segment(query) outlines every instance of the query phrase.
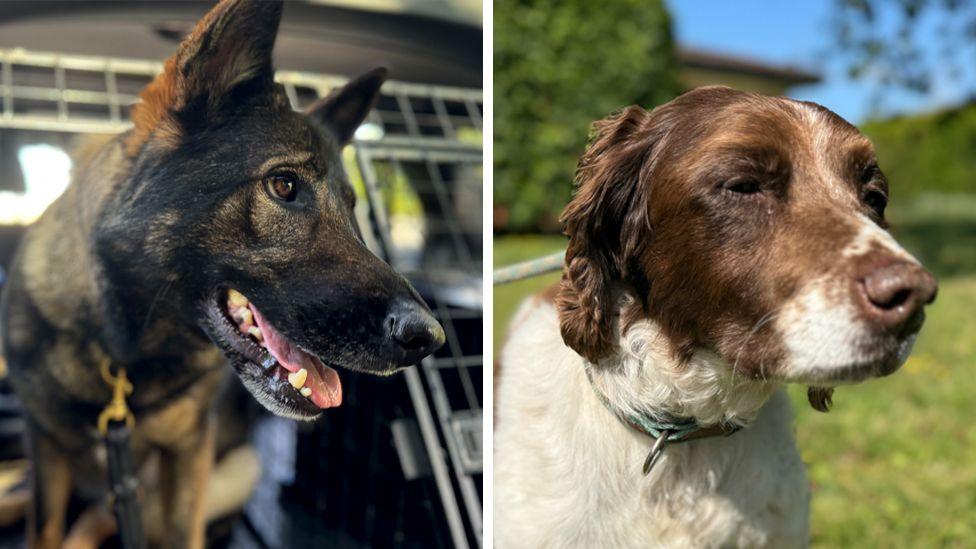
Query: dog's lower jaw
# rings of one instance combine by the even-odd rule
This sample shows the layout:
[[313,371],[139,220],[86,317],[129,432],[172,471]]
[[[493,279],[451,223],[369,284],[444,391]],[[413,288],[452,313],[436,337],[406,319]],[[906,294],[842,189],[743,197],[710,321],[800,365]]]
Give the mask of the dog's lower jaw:
[[[676,383],[661,392],[659,403],[681,394],[681,407],[672,407],[703,421],[732,417],[752,420],[749,427],[729,437],[703,439],[668,446],[660,462],[648,476],[641,475],[641,466],[653,441],[617,420],[600,402],[586,378],[583,359],[563,344],[552,304],[536,301],[524,306],[501,357],[501,380],[496,394],[495,469],[495,543],[499,548],[539,546],[608,547],[802,547],[808,540],[808,490],[803,464],[792,440],[790,404],[784,393],[773,384],[755,385],[752,396],[738,400],[718,389],[710,392],[724,405],[692,398],[689,384]],[[635,364],[617,366],[621,369],[644,368],[634,357],[648,357],[653,345],[635,351],[631,345],[626,352]],[[653,324],[633,327],[649,336]],[[649,386],[639,397],[648,399],[654,394]],[[619,380],[605,377],[605,389]]]
[[[293,399],[291,405],[287,405],[287,397],[274,398],[269,393],[269,380],[267,376],[261,375],[254,375],[254,369],[235,363],[234,367],[240,380],[255,400],[271,413],[281,417],[301,421],[313,421],[321,417],[323,412],[310,404]],[[281,384],[285,383],[276,379],[275,383]]]

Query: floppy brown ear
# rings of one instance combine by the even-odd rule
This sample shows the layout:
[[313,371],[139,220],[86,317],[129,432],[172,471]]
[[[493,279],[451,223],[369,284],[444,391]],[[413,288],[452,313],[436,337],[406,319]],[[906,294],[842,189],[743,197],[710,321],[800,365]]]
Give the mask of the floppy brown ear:
[[164,66],[164,70],[140,93],[141,102],[133,106],[132,119],[135,127],[128,141],[130,153],[137,151],[151,136],[172,145],[178,143],[181,135],[190,125],[207,123],[227,105],[247,99],[241,96],[273,93],[272,52],[282,12],[282,2],[278,0],[223,0],[207,13]]
[[372,70],[351,81],[341,88],[334,90],[327,96],[309,106],[305,111],[306,115],[314,118],[327,127],[335,134],[340,145],[345,145],[351,140],[355,132],[378,100],[380,89],[386,78],[387,72],[386,68],[381,67]]
[[613,317],[616,312],[612,294],[614,283],[626,283],[632,275],[628,265],[635,257],[649,235],[647,169],[654,139],[650,113],[638,106],[631,106],[594,124],[592,139],[577,168],[576,177],[577,191],[560,218],[569,241],[559,293],[556,300],[562,336],[566,344],[594,364],[615,349]]

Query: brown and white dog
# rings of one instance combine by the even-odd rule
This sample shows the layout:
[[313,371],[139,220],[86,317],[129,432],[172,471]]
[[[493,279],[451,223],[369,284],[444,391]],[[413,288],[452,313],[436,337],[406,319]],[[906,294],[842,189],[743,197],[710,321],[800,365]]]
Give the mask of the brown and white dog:
[[[596,124],[594,138],[579,165],[576,194],[561,218],[570,240],[561,284],[551,295],[528,300],[517,315],[501,357],[501,375],[496,398],[495,460],[495,539],[498,547],[796,547],[808,543],[809,492],[803,465],[790,432],[792,413],[782,385],[792,382],[816,387],[819,395],[838,385],[891,374],[906,360],[937,286],[933,277],[887,233],[884,213],[889,191],[868,139],[837,115],[816,104],[711,87],[694,90],[651,112],[632,106]],[[669,444],[647,477],[641,466],[655,440],[616,418],[611,408],[623,413],[695,420],[699,426],[743,425],[738,433]]]

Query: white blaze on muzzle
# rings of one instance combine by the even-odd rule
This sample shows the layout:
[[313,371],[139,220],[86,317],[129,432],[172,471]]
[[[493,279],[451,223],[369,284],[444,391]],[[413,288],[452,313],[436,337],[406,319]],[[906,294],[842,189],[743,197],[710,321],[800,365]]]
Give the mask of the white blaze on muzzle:
[[[896,341],[895,336],[887,335],[889,341],[884,342],[860,312],[852,281],[848,272],[838,272],[816,278],[806,283],[782,308],[775,321],[775,329],[780,336],[786,355],[779,371],[781,377],[789,381],[814,383],[827,381],[831,384],[860,381],[877,373],[870,366],[883,360],[895,360],[899,366],[907,359],[917,334],[909,334]],[[861,213],[856,215],[857,232],[840,253],[841,262],[853,262],[869,253],[881,253],[894,259],[919,265],[919,261],[901,247],[889,233]]]

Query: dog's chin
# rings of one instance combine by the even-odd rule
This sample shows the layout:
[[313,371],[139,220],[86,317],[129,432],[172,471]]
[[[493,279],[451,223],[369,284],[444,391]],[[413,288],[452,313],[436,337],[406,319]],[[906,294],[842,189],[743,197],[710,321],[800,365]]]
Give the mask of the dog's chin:
[[879,378],[893,374],[906,362],[912,350],[917,337],[917,331],[905,337],[890,343],[879,351],[868,353],[865,357],[838,364],[829,365],[813,364],[790,368],[789,371],[780,376],[781,380],[786,382],[825,387],[859,383],[872,378]]
[[243,385],[262,406],[273,414],[283,417],[303,421],[313,421],[322,415],[323,409],[319,408],[311,401],[300,394],[289,382],[265,371],[257,364],[232,351],[222,348],[230,360],[233,367]]
[[[224,289],[217,291],[202,304],[203,316],[202,326],[210,338],[227,357],[245,387],[261,405],[274,414],[287,418],[308,421],[318,418],[324,409],[338,407],[342,401],[342,389],[336,365],[329,363],[289,339],[271,325],[243,295],[233,290]],[[343,365],[344,369],[360,371],[378,375],[392,375],[403,368],[390,364],[373,364],[364,356],[361,364]],[[233,303],[230,294],[240,301]]]

